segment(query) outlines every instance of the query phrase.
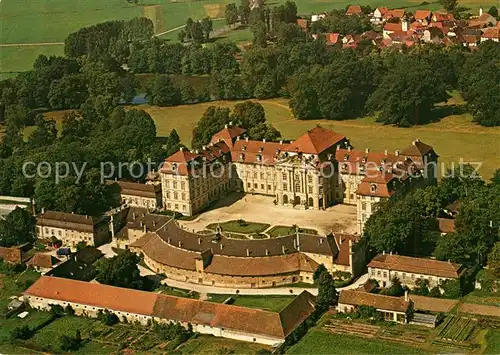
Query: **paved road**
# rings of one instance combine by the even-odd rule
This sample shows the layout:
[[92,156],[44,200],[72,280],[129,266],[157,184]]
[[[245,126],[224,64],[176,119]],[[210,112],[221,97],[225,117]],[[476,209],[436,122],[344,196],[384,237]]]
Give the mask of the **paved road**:
[[[239,295],[298,295],[303,291],[307,291],[314,295],[317,295],[319,289],[315,288],[283,287],[252,289],[243,288],[237,289],[233,288],[226,288],[201,285],[177,281],[169,279],[165,279],[161,282],[173,287],[191,290],[204,295],[212,293],[215,294],[236,294],[236,291],[239,290]],[[338,288],[338,291],[357,288],[363,284],[368,280],[368,274],[364,274],[352,284],[342,288]]]

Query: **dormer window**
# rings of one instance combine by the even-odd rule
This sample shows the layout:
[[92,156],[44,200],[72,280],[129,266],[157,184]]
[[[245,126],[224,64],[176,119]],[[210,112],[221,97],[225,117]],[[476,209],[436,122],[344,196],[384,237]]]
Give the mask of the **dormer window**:
[[240,160],[244,160],[245,158],[245,154],[242,153],[241,152],[239,156]]
[[262,155],[258,154],[257,157],[257,161],[260,162],[262,161]]
[[345,154],[344,157],[344,161],[347,161],[349,159],[349,155],[347,154]]
[[172,165],[172,170],[175,170],[173,171],[177,170],[177,165],[178,164],[174,163]]
[[371,193],[375,193],[377,189],[377,188],[376,184],[371,184],[370,189]]
[[245,151],[247,147],[246,145],[243,145],[242,150]]
[[345,162],[343,165],[342,163],[342,170],[347,170],[348,166]]
[[366,163],[367,162],[367,158],[365,155],[362,159],[362,163]]
[[381,159],[381,164],[385,164],[386,162],[386,160],[385,159]]
[[264,151],[264,147],[260,147],[259,151],[262,152]]
[[332,160],[333,156],[332,154],[328,154],[328,160]]

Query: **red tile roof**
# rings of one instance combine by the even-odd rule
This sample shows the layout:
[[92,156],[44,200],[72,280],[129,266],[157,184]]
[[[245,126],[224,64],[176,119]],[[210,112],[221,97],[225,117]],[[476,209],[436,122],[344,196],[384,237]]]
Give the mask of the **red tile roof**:
[[157,296],[155,293],[141,291],[105,285],[49,276],[43,276],[24,292],[25,295],[69,302],[108,309],[143,315],[152,315]]
[[343,304],[358,306],[370,306],[380,310],[385,310],[404,313],[408,310],[410,304],[409,301],[405,301],[403,297],[395,297],[376,294],[369,293],[361,291],[351,290],[341,290],[338,303]]
[[22,252],[20,248],[10,247],[12,248],[4,247],[0,247],[0,259],[2,259],[6,261],[6,262],[15,263],[20,263],[22,260]]
[[378,254],[368,265],[369,267],[413,273],[450,278],[458,278],[463,270],[462,264],[453,263],[444,261],[440,261],[432,259],[418,258],[398,255],[382,254]]
[[431,17],[431,11],[427,10],[416,10],[415,17],[417,20],[421,20],[428,19]]
[[450,233],[455,232],[455,221],[454,219],[446,218],[438,218],[438,223],[440,232],[445,233]]
[[94,230],[94,226],[97,221],[93,217],[86,215],[75,214],[55,211],[43,211],[37,218],[37,226],[47,227],[62,228],[71,230],[75,230],[88,233],[92,233]]
[[42,276],[23,294],[28,296],[73,303],[116,311],[148,316],[180,322],[204,325],[250,334],[258,334],[280,339],[285,339],[293,330],[307,319],[314,311],[314,297],[306,291],[303,292],[292,301],[280,312],[270,312],[258,309],[209,302],[123,288],[62,278]]
[[387,7],[377,7],[376,10],[380,10],[379,11],[382,16],[386,14],[390,11]]
[[161,185],[146,184],[130,182],[116,180],[110,180],[106,183],[111,184],[115,183],[119,185],[120,189],[121,195],[126,195],[143,197],[150,198],[156,198],[157,194],[161,192]]
[[380,172],[375,174],[370,174],[370,177],[364,177],[360,184],[358,186],[356,193],[360,195],[369,196],[373,196],[377,197],[388,198],[392,196],[396,193],[394,186],[390,184],[392,181],[396,181],[396,177],[392,173],[384,172]]
[[321,127],[315,127],[303,135],[283,149],[284,151],[293,152],[299,152],[307,154],[319,154],[344,140],[345,136],[337,133],[331,130]]
[[346,13],[346,15],[358,14],[362,14],[362,10],[360,6],[358,5],[350,5],[347,10]]
[[247,163],[271,165],[275,164],[279,153],[286,148],[289,144],[276,142],[266,142],[262,141],[241,139],[241,140],[235,142],[232,150],[231,151],[231,157],[233,162],[237,162],[241,161]]
[[424,143],[417,139],[417,140],[413,141],[412,144],[405,148],[402,152],[402,154],[407,156],[422,157],[427,154],[433,150],[432,146],[430,146]]
[[37,253],[26,263],[29,265],[37,267],[47,268],[51,268],[59,262],[60,261],[56,258],[48,254]]
[[402,18],[405,14],[405,10],[403,9],[395,9],[391,10],[384,15],[384,19],[385,17],[386,19],[395,17],[396,18]]
[[224,141],[228,146],[232,147],[233,142],[236,137],[244,135],[247,131],[246,129],[236,126],[232,126],[234,127],[229,127],[225,128],[213,135],[211,141],[212,143],[216,143],[220,140]]
[[403,31],[402,30],[402,24],[400,23],[386,23],[384,26],[384,31],[391,32]]
[[340,33],[325,33],[326,41],[327,44],[336,44],[339,40]]
[[500,39],[500,28],[496,27],[497,28],[489,28],[485,30],[481,37],[483,38],[492,39]]

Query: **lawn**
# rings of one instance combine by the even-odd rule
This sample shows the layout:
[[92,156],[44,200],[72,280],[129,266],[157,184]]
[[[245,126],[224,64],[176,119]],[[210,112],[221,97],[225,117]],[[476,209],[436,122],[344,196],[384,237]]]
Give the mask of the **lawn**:
[[223,232],[228,232],[246,234],[258,234],[270,227],[270,225],[261,223],[251,222],[240,220],[233,220],[228,222],[218,223],[214,223],[207,225],[207,229],[215,230],[219,226],[221,227]]
[[214,38],[218,39],[217,40],[217,42],[237,42],[235,43],[242,42],[252,42],[253,40],[253,34],[250,29],[251,28],[245,27],[243,27],[238,29],[232,30]]
[[255,354],[263,350],[267,350],[271,353],[272,348],[260,344],[245,342],[205,335],[201,335],[194,339],[191,339],[176,350],[180,351],[183,354],[217,355],[224,354],[240,354],[242,355]]
[[463,302],[468,303],[487,305],[491,306],[500,307],[500,293],[496,292],[490,292],[478,290],[474,290],[463,298]]
[[14,328],[23,326],[28,325],[32,329],[36,328],[44,323],[50,319],[51,314],[47,312],[40,312],[31,310],[26,318],[21,319],[14,315],[8,319],[0,318],[0,344],[6,342],[10,339],[10,333]]
[[191,298],[198,299],[200,295],[199,294],[198,292],[171,287],[166,285],[161,285],[161,286],[157,288],[154,292],[161,293],[169,295],[178,297]]
[[345,334],[336,334],[317,329],[312,329],[306,334],[302,340],[291,348],[287,353],[290,354],[414,354],[423,352],[424,350],[386,341],[358,337]]
[[487,354],[499,354],[500,352],[500,331],[496,329],[489,329],[486,335],[486,349],[484,353]]
[[6,75],[10,73],[10,77],[17,75],[17,73],[32,69],[35,59],[41,54],[48,56],[54,55],[55,56],[60,56],[64,55],[64,45],[44,45],[42,46],[2,47],[0,49],[0,71]]
[[262,309],[267,311],[278,312],[285,308],[294,298],[294,296],[278,296],[270,295],[262,296],[246,295],[214,294],[209,294],[209,301],[213,302],[220,303],[224,302],[227,298],[232,297],[234,301],[231,304],[238,306],[253,308],[257,308]]
[[13,296],[17,296],[21,295],[24,290],[40,277],[40,274],[34,271],[27,271],[22,273],[16,274],[15,273],[7,275],[0,273],[0,314],[4,312],[9,302],[10,302],[9,297]]
[[[285,236],[293,234],[296,232],[295,227],[289,226],[274,226],[267,232],[266,232],[270,237],[275,238],[273,237]],[[312,229],[300,228],[299,226],[299,233],[313,234],[317,235],[317,231]]]

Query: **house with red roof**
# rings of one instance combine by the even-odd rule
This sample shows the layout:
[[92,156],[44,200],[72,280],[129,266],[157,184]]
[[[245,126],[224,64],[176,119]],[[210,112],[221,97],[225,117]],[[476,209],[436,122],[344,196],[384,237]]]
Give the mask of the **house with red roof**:
[[377,7],[374,11],[373,13],[372,22],[376,23],[380,23],[383,22],[384,18],[384,17],[390,10],[386,7]]
[[494,28],[489,28],[485,29],[481,37],[480,41],[483,42],[490,40],[495,42],[499,42],[500,40],[500,27],[496,27]]
[[361,7],[358,5],[349,5],[346,12],[346,15],[362,15],[363,13]]
[[432,16],[432,12],[428,10],[416,10],[415,14],[414,16],[416,21],[420,22],[422,24],[427,25],[430,23]]

